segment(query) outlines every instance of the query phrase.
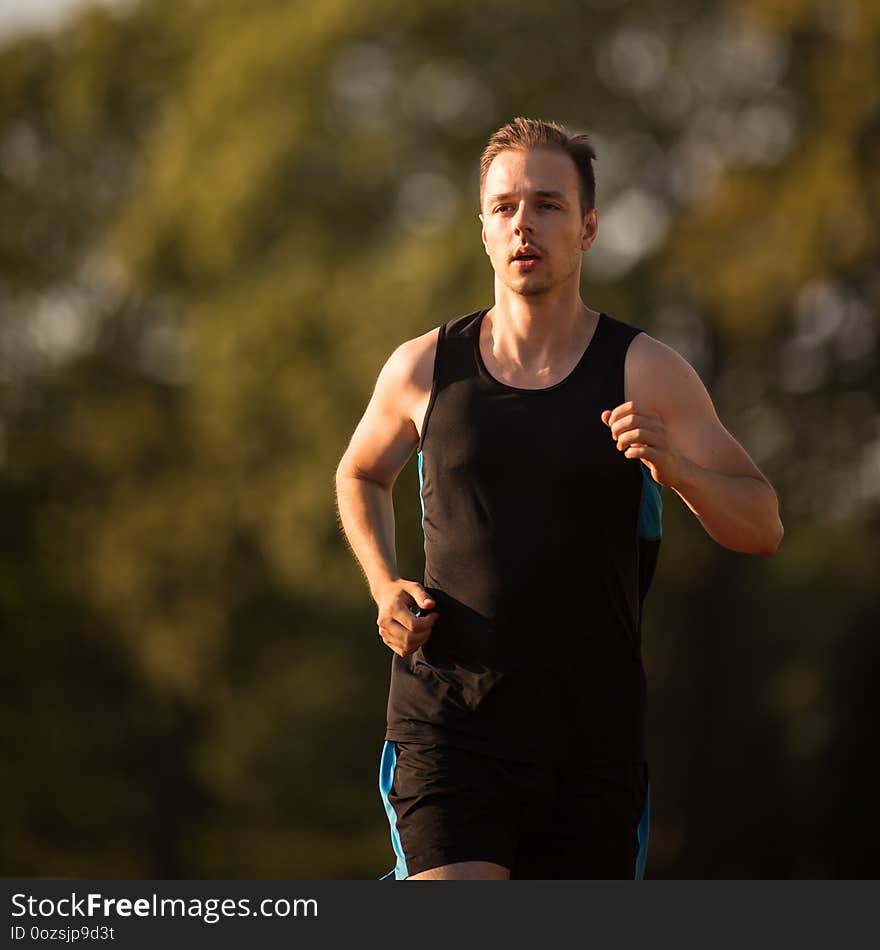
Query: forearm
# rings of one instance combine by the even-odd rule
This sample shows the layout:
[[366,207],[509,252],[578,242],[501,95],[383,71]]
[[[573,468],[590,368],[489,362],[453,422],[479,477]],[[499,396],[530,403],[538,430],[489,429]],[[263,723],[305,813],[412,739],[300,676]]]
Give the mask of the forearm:
[[765,481],[753,476],[730,476],[708,470],[688,460],[684,460],[678,482],[671,486],[697,517],[709,535],[720,544],[735,551],[769,556],[775,553],[784,533],[778,510],[778,501],[774,491]]
[[396,556],[394,513],[391,488],[358,476],[336,472],[337,505],[340,519],[347,540],[367,580],[372,596],[376,599],[378,589],[383,583],[399,578]]

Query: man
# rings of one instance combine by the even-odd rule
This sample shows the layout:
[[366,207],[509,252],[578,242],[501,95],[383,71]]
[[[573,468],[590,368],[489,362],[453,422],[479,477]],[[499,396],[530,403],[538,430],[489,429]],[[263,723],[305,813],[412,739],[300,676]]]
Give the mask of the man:
[[[640,655],[641,612],[660,546],[660,486],[676,491],[715,541],[736,551],[771,556],[784,535],[774,490],[746,453],[723,426],[695,370],[673,350],[639,330],[585,306],[580,297],[581,258],[598,236],[592,147],[585,135],[571,136],[556,124],[520,118],[493,134],[482,156],[480,196],[483,245],[494,270],[494,306],[453,320],[397,347],[379,374],[372,397],[337,470],[340,520],[377,603],[379,635],[394,653],[380,784],[397,859],[396,879],[640,878],[644,870],[649,794],[644,734],[644,673]],[[417,446],[425,544],[425,585],[398,576],[391,487]]]

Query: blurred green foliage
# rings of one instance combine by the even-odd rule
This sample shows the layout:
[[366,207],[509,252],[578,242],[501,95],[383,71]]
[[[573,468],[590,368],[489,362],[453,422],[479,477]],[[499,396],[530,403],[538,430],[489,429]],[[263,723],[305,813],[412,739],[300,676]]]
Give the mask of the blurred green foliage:
[[[132,7],[86,9],[56,34],[21,36],[0,50],[0,606],[6,649],[2,675],[2,873],[39,876],[375,878],[393,862],[376,782],[390,655],[378,639],[370,595],[336,523],[332,475],[384,360],[399,342],[491,300],[491,273],[477,238],[477,158],[489,132],[518,113],[556,119],[596,135],[600,238],[585,264],[584,299],[676,346],[701,372],[723,420],[778,488],[787,535],[769,562],[717,547],[674,495],[666,501],[664,549],[644,625],[650,715],[652,822],[648,877],[866,877],[880,842],[869,822],[876,692],[880,499],[877,314],[880,285],[880,11],[868,1],[746,0],[713,4],[558,0],[551,9],[524,3],[274,2],[151,0]],[[395,488],[400,568],[411,578],[422,574],[417,479],[409,466]]]

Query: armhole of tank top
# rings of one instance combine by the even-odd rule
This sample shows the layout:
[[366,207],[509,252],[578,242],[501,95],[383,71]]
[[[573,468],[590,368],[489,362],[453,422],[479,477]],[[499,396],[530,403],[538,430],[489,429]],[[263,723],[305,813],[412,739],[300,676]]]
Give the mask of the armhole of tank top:
[[436,346],[432,375],[432,382],[428,405],[427,405],[422,425],[422,430],[418,445],[418,451],[421,452],[423,447],[425,437],[436,398],[438,383],[438,372],[441,347],[446,333],[446,323],[440,325]]

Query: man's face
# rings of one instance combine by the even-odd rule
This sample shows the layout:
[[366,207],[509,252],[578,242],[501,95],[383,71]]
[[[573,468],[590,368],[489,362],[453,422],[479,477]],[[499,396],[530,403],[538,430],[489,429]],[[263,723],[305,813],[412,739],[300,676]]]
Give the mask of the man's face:
[[499,153],[491,163],[484,184],[481,215],[483,243],[498,279],[511,290],[524,296],[543,294],[579,274],[582,253],[591,245],[597,231],[597,217],[595,209],[582,216],[577,168],[569,156],[560,149],[537,148],[525,150],[510,150]]

